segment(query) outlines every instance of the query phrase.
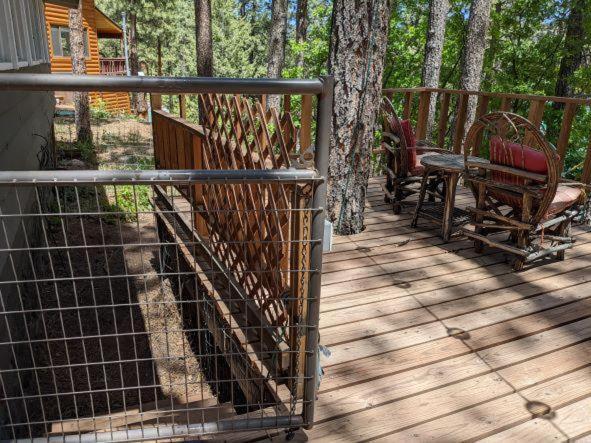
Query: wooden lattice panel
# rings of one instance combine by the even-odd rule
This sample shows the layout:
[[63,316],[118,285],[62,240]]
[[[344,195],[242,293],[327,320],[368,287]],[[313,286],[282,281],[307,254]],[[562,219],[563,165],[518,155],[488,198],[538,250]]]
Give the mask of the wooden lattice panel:
[[[290,230],[293,187],[271,183],[256,185],[205,185],[203,202],[209,239],[214,250],[245,290],[246,294],[255,302],[270,324],[280,328],[287,325],[289,306],[283,299],[290,296],[290,257],[291,241]],[[297,143],[297,130],[288,112],[280,117],[275,109],[265,110],[259,101],[252,102],[247,97],[219,95],[201,95],[200,106],[203,116],[202,122],[206,135],[203,141],[202,160],[204,169],[277,169],[290,167],[290,159],[295,152]]]

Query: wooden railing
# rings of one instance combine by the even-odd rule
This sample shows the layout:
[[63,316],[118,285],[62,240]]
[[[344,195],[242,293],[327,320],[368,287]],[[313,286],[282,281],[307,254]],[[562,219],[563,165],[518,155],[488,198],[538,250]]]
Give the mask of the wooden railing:
[[[281,109],[281,115],[290,114],[298,128],[299,148],[299,152],[305,152],[309,150],[312,145],[313,127],[312,123],[313,117],[313,100],[314,96],[310,95],[293,96],[289,95],[282,96]],[[187,118],[187,95],[178,95],[176,100],[178,104],[178,114],[183,120]],[[263,108],[266,109],[267,97],[263,95],[258,98]],[[158,110],[162,105],[162,96],[157,96],[158,106]]]
[[[549,141],[554,144],[561,159],[560,171],[564,169],[564,161],[570,149],[585,150],[584,158],[576,169],[577,177],[586,183],[591,182],[591,127],[585,127],[584,123],[576,120],[583,115],[583,109],[588,113],[591,106],[591,99],[583,98],[571,98],[522,94],[481,92],[432,88],[397,88],[393,89],[384,89],[383,93],[396,104],[400,104],[403,119],[414,120],[417,139],[429,139],[456,153],[461,153],[464,136],[468,129],[467,124],[469,120],[468,112],[470,100],[476,101],[476,118],[489,112],[498,111],[511,111],[525,116],[538,128],[545,122],[544,130]],[[431,100],[437,100],[435,118],[432,132],[428,134],[428,119]],[[580,132],[584,132],[584,141],[578,140],[571,142],[571,136],[576,123]]]
[[[300,297],[307,291],[309,245],[311,230],[311,216],[308,210],[312,189],[308,186],[271,183],[263,185],[237,185],[225,186],[202,184],[190,189],[179,187],[179,191],[195,208],[194,227],[199,236],[208,243],[221,262],[232,272],[247,296],[265,314],[266,320],[276,327],[279,335],[284,337],[288,349],[294,349],[296,337],[291,333]],[[205,112],[204,126],[191,123],[185,119],[161,110],[161,96],[151,95],[155,162],[158,169],[275,169],[288,168],[306,160],[297,151],[305,146],[302,136],[294,124],[290,113],[266,109],[261,101],[239,96],[207,95],[200,97],[200,109]],[[294,353],[286,352],[277,364],[282,372],[293,363]],[[301,101],[311,111],[302,118],[311,126],[312,96]],[[186,112],[186,101],[181,97],[179,109],[183,116]],[[309,145],[311,135],[303,131]],[[258,272],[240,272],[244,269]]]
[[102,58],[99,60],[100,66],[100,75],[126,75],[126,69],[125,58]]

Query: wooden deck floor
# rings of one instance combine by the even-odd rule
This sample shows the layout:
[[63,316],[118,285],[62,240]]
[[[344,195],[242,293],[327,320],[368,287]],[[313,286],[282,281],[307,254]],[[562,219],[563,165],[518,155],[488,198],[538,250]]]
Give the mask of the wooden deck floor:
[[[384,203],[378,180],[371,181],[365,231],[359,235],[336,238],[334,251],[325,256],[321,310],[321,343],[330,349],[331,356],[322,359],[325,375],[320,388],[316,411],[316,426],[305,433],[310,441],[403,441],[416,440],[455,441],[486,439],[490,441],[561,441],[591,438],[591,233],[576,228],[577,244],[564,262],[548,261],[519,273],[512,271],[503,254],[488,249],[482,254],[475,254],[471,242],[461,238],[444,245],[426,220],[416,229],[411,229],[409,210],[396,217]],[[461,207],[471,200],[467,192],[461,192],[456,203]]]

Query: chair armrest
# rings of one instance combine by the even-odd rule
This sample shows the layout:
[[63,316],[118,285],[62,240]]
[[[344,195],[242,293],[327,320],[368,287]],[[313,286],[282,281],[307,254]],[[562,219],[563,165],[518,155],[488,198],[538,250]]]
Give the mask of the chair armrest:
[[387,138],[391,140],[396,144],[400,143],[400,140],[398,136],[389,132],[383,132],[382,135],[382,137]]
[[535,199],[539,199],[544,195],[542,194],[547,188],[546,184],[538,185],[531,185],[523,186],[508,184],[491,180],[491,179],[470,173],[465,176],[465,182],[480,183],[484,184],[486,188],[491,188],[519,195],[529,194]]
[[416,140],[416,147],[427,147],[438,148],[438,146],[432,142],[431,142],[427,140]]
[[401,149],[396,145],[397,146],[392,146],[389,144],[385,142],[382,142],[381,144],[381,148],[385,153],[388,152],[393,153],[391,154],[395,154]]
[[450,154],[451,152],[448,150],[440,148],[434,147],[429,147],[417,146],[416,148],[417,154],[430,153]]
[[560,185],[572,187],[579,187],[579,188],[587,190],[591,190],[591,185],[576,181],[571,179],[561,178],[559,182]]
[[425,140],[418,140],[416,141],[416,145],[415,147],[417,151],[417,153],[424,153],[428,152],[439,153],[450,153],[450,151],[441,148],[437,145],[429,141]]
[[539,182],[547,183],[547,176],[508,166],[490,163],[478,162],[467,160],[464,165],[468,168],[483,169],[505,173],[519,177]]

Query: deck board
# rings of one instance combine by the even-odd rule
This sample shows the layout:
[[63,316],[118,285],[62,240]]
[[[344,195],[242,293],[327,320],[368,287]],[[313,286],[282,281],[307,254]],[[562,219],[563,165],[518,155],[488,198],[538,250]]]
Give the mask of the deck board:
[[[371,179],[368,191],[365,232],[335,239],[333,252],[325,254],[320,326],[321,342],[331,350],[331,357],[321,359],[325,373],[318,396],[315,427],[306,431],[309,441],[407,441],[412,440],[561,441],[590,438],[591,432],[591,230],[580,227],[573,229],[578,241],[563,262],[548,260],[519,273],[513,272],[502,253],[488,249],[481,255],[473,251],[471,242],[458,238],[443,244],[434,226],[424,221],[415,229],[409,228],[411,215],[408,208],[401,215],[394,215],[384,202],[378,179]],[[457,201],[458,206],[470,204],[471,196],[460,190]]]

